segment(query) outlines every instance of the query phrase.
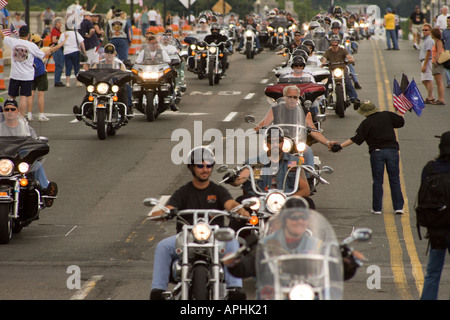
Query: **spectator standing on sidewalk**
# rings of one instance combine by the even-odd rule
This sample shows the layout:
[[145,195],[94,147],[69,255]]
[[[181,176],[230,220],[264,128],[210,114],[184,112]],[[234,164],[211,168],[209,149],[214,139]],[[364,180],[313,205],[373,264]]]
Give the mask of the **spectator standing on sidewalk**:
[[421,12],[420,7],[421,6],[417,5],[416,4],[414,12],[411,15],[409,21],[409,30],[413,35],[413,47],[418,51],[419,47],[422,35],[422,25],[427,22],[426,21],[425,15]]
[[431,24],[427,23],[423,25],[422,30],[424,38],[424,43],[420,50],[419,59],[421,63],[421,80],[425,87],[427,91],[427,97],[425,100],[425,104],[430,104],[434,102],[433,91],[433,86],[432,63],[432,53],[434,42],[431,36],[431,32],[432,28]]
[[[442,39],[444,43],[444,50],[450,50],[450,16],[448,17],[447,18],[447,28],[442,31]],[[445,69],[445,73],[446,79],[447,88],[450,88],[450,71],[449,69]]]
[[[385,27],[386,31],[387,50],[399,50],[398,44],[398,40],[396,36],[395,27],[395,16],[392,12],[391,8],[387,8],[386,12],[387,12],[385,16],[384,17],[384,21],[383,26]],[[392,42],[393,48],[391,48],[391,40]]]
[[[61,81],[61,76],[63,71],[64,65],[64,53],[60,46],[59,49],[55,51],[52,55],[55,63],[54,82],[54,87],[64,87],[64,85]],[[54,47],[58,45],[59,38],[61,38],[63,19],[59,17],[54,19],[53,24],[53,28],[51,32],[51,36],[52,46]]]
[[[84,70],[88,70],[89,66],[99,62],[99,58],[98,49],[100,43],[97,37],[96,31],[93,24],[92,19],[93,14],[89,11],[85,11],[83,14],[84,19],[81,23],[79,32],[84,39],[84,46],[86,51],[87,57],[87,61],[82,63]],[[77,86],[79,83],[77,81]]]

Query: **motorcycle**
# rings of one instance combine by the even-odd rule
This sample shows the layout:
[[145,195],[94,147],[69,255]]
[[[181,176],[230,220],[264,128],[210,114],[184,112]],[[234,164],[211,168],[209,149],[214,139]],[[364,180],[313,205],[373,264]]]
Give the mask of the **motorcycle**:
[[[344,281],[350,279],[355,274],[358,267],[362,266],[362,260],[349,245],[352,241],[368,241],[371,237],[372,231],[367,228],[356,229],[340,244],[332,227],[325,217],[315,210],[300,208],[285,209],[277,215],[270,218],[267,224],[268,232],[257,243],[255,257],[257,298],[263,300],[338,300],[343,298]],[[284,232],[289,232],[290,236],[299,241],[292,243],[287,243]],[[243,248],[233,255],[235,256],[247,251],[244,244]]]
[[243,54],[245,54],[247,59],[253,59],[254,57],[259,51],[256,46],[256,44],[255,40],[256,36],[255,31],[251,25],[247,25],[246,30],[245,30],[243,35],[244,39],[244,49]]
[[188,70],[198,75],[198,79],[204,79],[207,74],[206,68],[207,62],[207,43],[201,40],[197,41],[193,40],[189,47],[190,54],[187,61],[189,66]]
[[271,36],[270,40],[271,48],[276,48],[280,46],[280,45],[285,46],[287,46],[291,41],[292,43],[292,38],[293,37],[289,36],[289,32],[287,28],[283,26],[279,26],[277,27],[268,27],[268,30],[273,32],[273,36]]
[[207,45],[206,50],[207,48],[206,59],[206,73],[209,81],[209,85],[212,86],[219,84],[220,80],[224,74],[225,66],[222,65],[222,61],[220,58],[224,56],[220,49],[220,45],[227,45],[224,41],[217,44],[213,43]]
[[30,130],[24,118],[19,119],[19,129],[14,136],[0,136],[0,244],[7,244],[9,243],[13,233],[18,233],[33,221],[39,219],[40,210],[51,205],[46,201],[52,199],[56,199],[56,196],[45,195],[34,174],[38,167],[42,165],[42,161],[49,152],[48,139],[40,136],[38,140],[31,138]]
[[180,64],[180,58],[178,56],[172,59],[173,63],[169,64],[149,60],[145,60],[139,64],[134,64],[131,70],[135,75],[132,85],[134,102],[136,109],[145,114],[147,121],[152,122],[163,112],[174,104],[178,104],[181,100],[180,95],[176,95],[174,80],[177,74],[171,65],[176,65]]
[[[172,274],[171,279],[176,285],[173,290],[162,293],[167,300],[220,300],[226,298],[226,286],[224,280],[224,270],[219,259],[226,254],[225,242],[233,240],[235,236],[234,230],[227,227],[220,227],[214,223],[219,219],[225,217],[232,219],[248,219],[235,212],[245,206],[252,205],[250,200],[235,208],[230,212],[218,210],[183,210],[169,209],[159,204],[157,199],[148,198],[144,200],[144,205],[152,207],[157,206],[165,212],[160,216],[149,218],[152,220],[177,218],[183,225],[182,231],[177,234],[175,251],[179,258],[172,263]],[[191,218],[192,222],[187,221]]]
[[345,110],[351,103],[346,91],[345,80],[345,69],[341,67],[342,63],[329,63],[328,65],[331,75],[331,82],[328,83],[328,92],[329,90],[327,108],[334,110],[337,115],[341,118],[345,118]]
[[125,85],[132,80],[132,73],[131,72],[113,68],[111,64],[98,64],[96,68],[80,71],[76,79],[87,87],[87,95],[84,99],[80,107],[74,106],[73,111],[78,121],[84,121],[86,125],[90,126],[97,131],[97,135],[100,140],[106,139],[107,135],[114,136],[119,128],[126,125],[133,116],[128,110],[126,103],[127,99],[127,89]]

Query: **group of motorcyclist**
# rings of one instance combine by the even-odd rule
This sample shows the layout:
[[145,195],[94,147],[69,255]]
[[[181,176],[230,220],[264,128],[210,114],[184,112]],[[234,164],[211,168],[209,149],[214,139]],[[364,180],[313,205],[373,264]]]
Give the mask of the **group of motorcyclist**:
[[[291,112],[300,112],[307,126],[315,130],[310,111],[300,104],[300,90],[295,84],[284,88],[283,99],[274,104],[262,121],[255,127],[256,131],[268,127],[265,137],[267,149],[255,159],[248,159],[245,163],[264,163],[262,170],[272,171],[271,164],[276,163],[278,172],[264,174],[257,182],[257,186],[260,190],[277,189],[284,189],[282,185],[287,182],[288,190],[298,189],[295,195],[305,198],[307,207],[314,210],[315,204],[310,197],[311,191],[305,172],[301,172],[298,186],[294,186],[295,175],[288,173],[291,167],[299,166],[299,158],[282,150],[285,132],[276,126],[270,126],[296,117]],[[284,45],[292,55],[296,49],[304,50],[304,54],[294,56],[291,65],[292,71],[285,73],[282,77],[293,78],[305,78],[307,82],[315,82],[313,75],[304,69],[309,64],[320,66],[329,62],[346,64],[354,64],[354,59],[350,51],[341,47],[345,38],[343,30],[350,28],[354,15],[348,20],[342,16],[342,9],[336,7],[331,17],[319,15],[311,21],[309,31],[306,37],[302,29],[296,29],[293,33],[292,41]],[[192,203],[192,193],[186,189],[197,185],[196,192],[204,193],[198,199],[211,198],[211,192],[206,192],[211,186],[221,189],[213,191],[215,200],[223,190],[209,179],[215,164],[214,154],[208,147],[193,149],[187,159],[188,167],[193,176],[193,181],[176,191],[168,202],[170,208],[179,204],[182,209],[191,208],[204,209],[209,208],[208,204]],[[170,264],[171,259],[175,259],[175,237],[171,237],[160,242],[155,250],[155,261],[164,256],[164,268],[161,261],[154,268],[151,299],[163,299],[163,292],[167,290]],[[237,206],[242,199],[255,196],[250,181],[250,171],[243,169],[238,175],[229,173],[224,176],[224,181],[234,186],[242,186],[243,196],[238,198],[236,202],[225,204],[224,200],[229,199],[219,197],[220,201],[218,208],[223,210],[230,206]],[[220,21],[224,22],[224,18],[204,13],[199,19],[199,30],[205,30],[204,25],[210,22],[211,33],[204,38],[205,42],[226,43],[229,39],[221,33]],[[290,14],[280,10],[271,10],[264,24],[269,26],[278,23],[297,24]],[[346,71],[345,84],[355,109],[359,108],[359,100],[349,74]],[[257,22],[258,16],[250,15],[240,24],[242,32],[250,24],[256,32],[261,30],[262,21]],[[253,270],[249,273],[232,272],[237,276],[254,276],[254,268],[240,265],[236,261],[228,263],[230,270],[236,270],[240,268]],[[327,139],[319,132],[311,131],[311,135],[330,150],[335,142]],[[309,146],[304,155],[304,163],[314,166],[312,152]],[[227,285],[229,289],[241,285],[228,273]],[[317,48],[323,45],[325,39],[326,46],[321,53],[322,59],[314,54]],[[295,198],[285,206],[298,206],[301,201]],[[255,258],[250,255],[250,263],[247,258],[242,257],[242,261],[253,264]],[[193,156],[194,151],[202,153],[195,163]],[[255,45],[262,51],[262,44],[257,36]],[[238,230],[243,224],[233,223],[229,225]],[[243,298],[241,290],[237,296],[229,296],[229,299]],[[236,50],[242,50],[243,42],[241,37]],[[238,24],[233,14],[228,19],[234,24]],[[229,66],[227,55],[224,55],[224,65]],[[153,218],[161,215],[162,211],[153,212]],[[349,48],[356,53],[358,45],[354,45]],[[241,209],[240,213],[244,216],[248,215],[247,211]],[[355,80],[355,88],[360,89],[359,83]],[[233,53],[224,46],[221,50]],[[308,212],[308,208],[302,208],[302,213]],[[190,200],[182,201],[183,197]],[[292,215],[291,211],[285,215]]]
[[[292,40],[284,44],[291,54],[300,47],[305,53],[294,57],[290,66],[292,71],[282,76],[289,78],[305,78],[307,82],[315,82],[313,75],[305,69],[309,62],[318,66],[328,63],[354,64],[352,53],[341,47],[345,38],[344,30],[352,27],[352,20],[356,16],[350,16],[348,20],[343,17],[341,8],[336,7],[332,16],[319,15],[312,20],[307,35],[303,31],[289,13],[279,10],[270,11],[265,22],[268,27],[276,28],[278,25],[297,26],[292,32]],[[209,180],[215,163],[214,154],[207,147],[196,150],[202,154],[194,160],[194,149],[189,156],[188,168],[193,176],[193,180],[176,191],[168,202],[168,207],[187,208],[213,208],[223,210],[229,210],[239,205],[225,188]],[[283,180],[290,167],[301,165],[299,157],[282,151],[284,132],[275,126],[268,129],[265,138],[268,149],[255,160],[266,163],[265,168],[269,169],[272,162],[278,163],[278,172],[265,175],[258,183],[262,190],[274,188],[282,189]],[[163,299],[162,293],[167,290],[171,260],[175,258],[175,236],[162,240],[156,248],[155,253],[151,299]],[[172,63],[171,55],[177,55],[181,49],[180,43],[174,38],[170,30],[166,30],[158,42],[158,37],[149,32],[145,36],[146,41],[135,62],[141,63],[147,60]],[[280,121],[280,108],[293,109],[300,108],[308,127],[315,128],[309,111],[299,104],[300,90],[295,85],[287,87],[283,95],[283,101],[272,107],[263,120],[258,123],[257,131],[262,127],[267,127]],[[229,54],[233,53],[233,48],[229,38],[221,32],[222,27],[217,16],[204,14],[199,17],[199,24],[209,24],[210,33],[204,37],[204,41],[209,44],[213,43],[220,44],[222,66],[224,71],[229,68]],[[126,62],[119,59],[115,45],[110,43],[105,46],[105,53],[97,65],[107,65],[114,69],[127,70]],[[249,180],[249,172],[244,170],[237,176],[228,175],[227,183],[236,186],[243,186],[244,196],[253,196]],[[241,280],[226,272],[226,282],[230,290],[229,299],[245,299]],[[310,208],[315,209],[314,202],[309,198],[311,191],[306,174],[302,171],[295,195],[305,198]],[[354,87],[350,73],[355,74],[354,69],[345,73],[345,82],[351,101],[354,105],[355,111],[359,106],[359,100],[355,89],[362,88],[354,78]],[[261,31],[261,22],[255,15],[249,15],[243,24],[235,20],[235,16],[231,15],[228,20],[241,26],[238,34],[250,24],[256,32]],[[130,108],[132,108],[130,85],[119,90],[118,98]],[[327,139],[319,132],[310,132],[311,136],[330,150],[334,142]],[[178,88],[185,85],[178,76],[185,70],[181,67],[173,80],[174,86]],[[314,166],[313,156],[309,147],[304,155],[305,163]],[[238,246],[237,242],[230,242],[227,246],[227,252],[237,251]],[[8,113],[15,103],[6,101],[3,112]],[[257,49],[262,52],[264,45],[257,36],[255,40]],[[294,177],[289,174],[287,184],[290,189],[294,188]],[[323,49],[321,60],[313,54],[319,47]],[[244,43],[241,36],[236,50],[240,51]],[[248,216],[248,212],[243,209],[238,212],[244,216]],[[356,54],[358,47],[354,45],[349,48]],[[295,220],[290,210],[287,219]],[[177,105],[171,105],[172,111],[178,111]],[[323,48],[324,38],[329,47]],[[154,212],[153,216],[161,215],[161,212]],[[199,30],[205,31],[204,26],[199,26]],[[309,209],[302,208],[303,213]],[[267,161],[260,159],[265,157]]]

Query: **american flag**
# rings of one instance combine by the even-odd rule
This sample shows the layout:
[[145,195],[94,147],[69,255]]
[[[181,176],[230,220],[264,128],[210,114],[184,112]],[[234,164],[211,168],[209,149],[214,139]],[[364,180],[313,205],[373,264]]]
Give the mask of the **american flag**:
[[0,9],[3,9],[8,3],[6,0],[0,0]]
[[11,29],[3,29],[2,31],[5,37],[7,36],[11,36]]
[[396,79],[394,77],[393,90],[393,104],[396,109],[402,114],[403,114],[407,111],[412,108],[412,104],[405,96],[402,92],[398,83]]

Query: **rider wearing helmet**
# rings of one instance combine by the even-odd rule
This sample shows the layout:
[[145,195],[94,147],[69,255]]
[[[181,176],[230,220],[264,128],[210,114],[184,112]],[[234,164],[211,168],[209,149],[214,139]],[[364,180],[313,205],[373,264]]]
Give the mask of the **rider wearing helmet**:
[[222,63],[223,71],[222,76],[226,75],[225,74],[225,70],[229,67],[228,58],[228,52],[227,48],[230,47],[231,43],[228,39],[228,37],[224,35],[220,34],[220,28],[221,30],[219,23],[215,22],[213,22],[210,27],[211,33],[204,38],[204,41],[209,44],[213,43],[217,44],[222,43],[219,47],[220,51],[223,55],[220,59]]
[[[247,18],[246,22],[243,23],[241,29],[241,33],[243,33],[246,29],[249,24],[252,28],[254,32],[256,32],[260,30],[259,26],[251,16]],[[259,52],[263,51],[263,49],[260,44],[259,38],[256,34],[255,36],[255,45]],[[244,44],[244,37],[241,37],[240,43],[236,49],[236,51],[241,51],[242,48]]]
[[319,58],[314,54],[315,48],[315,43],[314,41],[310,39],[307,39],[302,42],[302,45],[304,45],[308,47],[310,51],[309,54],[308,60],[309,64],[317,66],[321,66],[321,62]]
[[[346,49],[339,46],[340,40],[339,35],[332,35],[330,38],[330,47],[324,54],[322,59],[322,63],[332,63],[334,68],[342,68],[344,71],[344,77],[346,90],[350,98],[350,101],[353,103],[355,111],[359,108],[360,102],[357,94],[350,78],[349,73],[347,69],[347,64],[354,63],[354,58]],[[330,75],[331,78],[331,72]]]
[[[229,211],[239,205],[233,198],[227,189],[221,185],[215,183],[210,180],[215,162],[215,157],[213,152],[208,148],[203,146],[195,148],[190,151],[186,160],[187,166],[193,176],[192,180],[180,188],[171,196],[166,205],[167,208],[172,209],[177,208],[178,210],[197,209],[210,209],[225,210]],[[176,234],[160,241],[156,246],[153,273],[152,288],[150,296],[150,300],[163,300],[163,292],[167,289],[170,276],[170,268],[172,261],[178,257],[175,251]],[[230,300],[239,299],[245,299],[245,294],[242,290],[242,280],[231,276],[225,268],[225,279],[228,289],[237,288],[241,290],[230,290],[228,295]],[[227,252],[232,252],[237,250],[239,246],[238,242],[235,240],[226,243],[226,248]],[[220,218],[213,220],[224,227],[224,220]],[[237,212],[242,215],[248,216],[247,210],[241,209]],[[164,212],[161,210],[152,213],[152,216],[159,216]],[[177,223],[177,234],[182,230],[182,224]]]

